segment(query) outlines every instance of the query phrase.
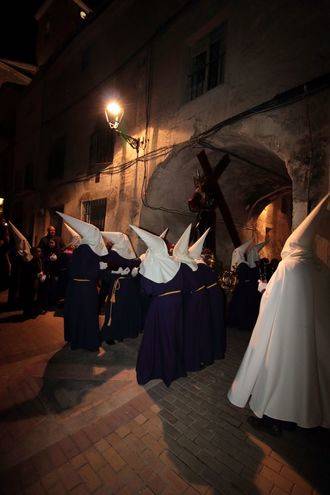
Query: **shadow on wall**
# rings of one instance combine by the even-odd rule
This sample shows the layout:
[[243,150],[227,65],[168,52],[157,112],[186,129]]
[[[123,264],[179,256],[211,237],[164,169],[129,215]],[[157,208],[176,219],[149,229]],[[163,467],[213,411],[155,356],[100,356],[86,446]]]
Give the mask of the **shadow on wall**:
[[[229,154],[231,162],[219,179],[218,182],[230,211],[237,229],[243,241],[251,237],[252,232],[249,223],[249,209],[260,199],[282,188],[291,187],[291,180],[288,174],[284,163],[274,152],[255,140],[237,133],[223,132],[209,140],[193,146],[177,147],[165,161],[157,166],[149,181],[147,191],[147,206],[142,206],[140,225],[152,231],[170,226],[170,230],[168,238],[171,242],[175,242],[185,228],[196,216],[189,211],[187,204],[188,199],[192,196],[194,189],[193,177],[200,168],[197,155],[204,148],[213,168],[225,154]],[[233,246],[221,214],[217,212],[217,251],[225,266],[229,264]]]

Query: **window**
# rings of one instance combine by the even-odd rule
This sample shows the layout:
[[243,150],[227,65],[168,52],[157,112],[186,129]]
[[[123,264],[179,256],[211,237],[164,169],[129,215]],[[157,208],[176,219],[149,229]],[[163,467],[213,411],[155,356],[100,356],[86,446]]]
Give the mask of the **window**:
[[224,80],[225,46],[225,24],[214,30],[206,37],[201,40],[192,48],[191,53],[190,71],[188,77],[187,99],[192,100],[222,83]]
[[34,185],[34,167],[32,162],[29,162],[26,166],[25,170],[24,183],[24,188],[27,189],[33,189]]
[[83,202],[83,220],[94,225],[100,229],[100,230],[104,230],[106,210],[106,198],[101,199]]
[[49,157],[48,166],[48,171],[47,176],[50,180],[63,178],[64,174],[64,170],[66,149],[66,139],[64,135],[55,141],[51,149]]
[[90,140],[89,157],[89,168],[93,170],[96,166],[101,164],[106,165],[111,164],[113,160],[115,139],[115,133],[110,129],[105,121],[99,123],[91,136]]

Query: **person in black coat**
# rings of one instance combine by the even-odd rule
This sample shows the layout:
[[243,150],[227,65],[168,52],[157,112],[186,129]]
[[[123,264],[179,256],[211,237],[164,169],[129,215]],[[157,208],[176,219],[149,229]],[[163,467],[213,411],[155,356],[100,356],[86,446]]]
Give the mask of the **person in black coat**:
[[35,247],[31,249],[32,260],[28,261],[25,261],[22,267],[22,280],[21,284],[22,302],[23,316],[26,318],[32,318],[41,313],[45,313],[46,309],[46,286],[45,288],[46,275],[44,269],[41,253],[41,249]]
[[62,248],[63,249],[64,248],[64,244],[61,238],[62,237],[57,236],[56,234],[56,230],[54,226],[49,226],[47,230],[47,235],[41,238],[38,245],[42,252],[42,256],[45,257],[49,255],[52,249],[53,251],[54,249],[52,242],[50,245],[50,241],[54,241],[55,243],[55,249],[58,254]]

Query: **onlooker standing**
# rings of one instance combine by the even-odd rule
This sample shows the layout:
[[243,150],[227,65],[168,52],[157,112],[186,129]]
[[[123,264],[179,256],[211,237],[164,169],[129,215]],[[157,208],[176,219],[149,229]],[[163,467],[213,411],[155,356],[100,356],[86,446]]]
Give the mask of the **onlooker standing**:
[[42,250],[42,254],[44,257],[48,256],[51,250],[50,246],[49,244],[51,240],[55,242],[55,249],[59,255],[60,250],[64,248],[64,244],[61,238],[62,237],[60,237],[56,235],[56,230],[54,226],[49,226],[47,230],[47,235],[46,235],[40,239],[38,246]]

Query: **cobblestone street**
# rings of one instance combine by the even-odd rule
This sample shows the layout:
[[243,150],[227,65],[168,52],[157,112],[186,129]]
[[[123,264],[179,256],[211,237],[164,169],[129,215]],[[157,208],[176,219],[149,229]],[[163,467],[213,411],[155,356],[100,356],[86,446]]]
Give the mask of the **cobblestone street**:
[[311,495],[317,493],[330,494],[329,453],[329,437],[325,431],[285,431],[282,438],[276,438],[252,431],[246,421],[249,411],[232,407],[225,397],[246,346],[249,335],[229,331],[229,350],[225,360],[173,383],[169,389],[157,380],[146,387],[139,387],[135,380],[135,362],[139,340],[129,340],[111,347],[103,359],[87,352],[70,350],[63,345],[62,318],[51,313],[22,323],[17,313],[0,313],[1,342],[1,494],[95,495],[176,494],[196,495],[231,494]]

